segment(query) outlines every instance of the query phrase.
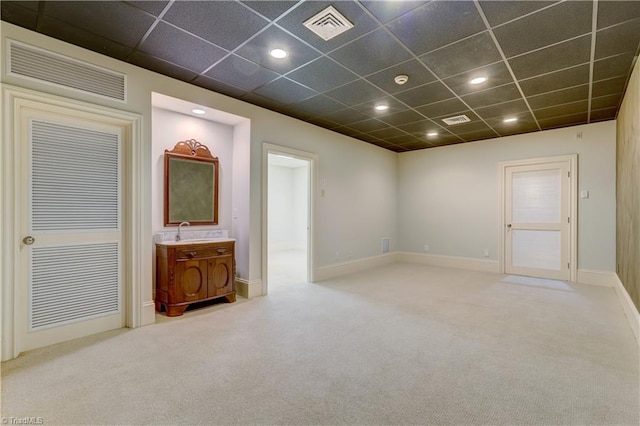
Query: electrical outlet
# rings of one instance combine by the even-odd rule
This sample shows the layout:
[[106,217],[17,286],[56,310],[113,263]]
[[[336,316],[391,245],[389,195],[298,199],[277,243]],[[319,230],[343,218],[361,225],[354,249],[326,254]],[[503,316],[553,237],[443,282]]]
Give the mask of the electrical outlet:
[[484,250],[484,257],[489,257],[489,250],[490,249],[486,248]]
[[425,244],[424,247],[424,252],[429,252],[430,248],[429,245]]
[[348,256],[348,257],[350,260],[353,256],[353,252],[351,251],[349,251]]
[[340,252],[338,251],[336,251],[335,255],[335,259],[336,261],[340,259]]

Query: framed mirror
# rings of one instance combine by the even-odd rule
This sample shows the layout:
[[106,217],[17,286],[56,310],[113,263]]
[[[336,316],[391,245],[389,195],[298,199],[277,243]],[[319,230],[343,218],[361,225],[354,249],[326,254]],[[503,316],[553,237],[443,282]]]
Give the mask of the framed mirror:
[[213,156],[207,147],[194,139],[178,142],[171,151],[165,149],[164,158],[164,226],[178,225],[182,222],[188,222],[192,225],[218,225],[218,158]]

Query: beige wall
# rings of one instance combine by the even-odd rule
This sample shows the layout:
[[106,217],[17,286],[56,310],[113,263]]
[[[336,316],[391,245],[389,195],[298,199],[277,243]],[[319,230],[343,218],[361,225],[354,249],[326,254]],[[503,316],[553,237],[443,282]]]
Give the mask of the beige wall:
[[[395,193],[396,183],[396,153],[286,116],[89,51],[1,21],[1,41],[3,48],[8,38],[126,74],[128,87],[127,103],[123,103],[8,75],[3,64],[1,71],[1,83],[12,85],[137,113],[142,116],[142,136],[143,154],[148,160],[147,168],[139,171],[143,183],[141,203],[150,221],[145,224],[149,238],[148,273],[144,285],[146,294],[151,297],[152,268],[151,259],[151,234],[161,228],[152,224],[155,208],[153,193],[159,193],[156,175],[158,158],[153,151],[158,132],[153,130],[153,94],[159,94],[200,105],[246,119],[243,124],[234,126],[232,157],[233,166],[231,190],[232,208],[238,215],[231,220],[232,237],[238,240],[236,247],[238,268],[241,278],[252,281],[261,279],[262,216],[262,147],[265,142],[308,152],[318,155],[317,178],[324,183],[325,197],[317,197],[315,258],[317,266],[328,266],[345,261],[344,253],[353,253],[353,260],[362,259],[380,254],[380,242],[382,237],[391,237],[393,251],[397,242]],[[336,260],[336,252],[342,255]]]
[[617,120],[617,195],[616,199],[617,215],[617,260],[618,276],[629,294],[636,307],[640,310],[640,61],[638,61],[629,83]]
[[[246,118],[251,124],[234,132],[233,159],[234,177],[231,190],[233,207],[238,208],[239,218],[232,221],[233,236],[241,240],[238,256],[239,270],[243,279],[261,279],[261,215],[262,143],[267,142],[314,153],[319,156],[317,183],[325,189],[323,198],[317,193],[316,266],[326,266],[345,261],[343,254],[353,252],[353,260],[364,259],[379,254],[381,237],[391,237],[391,250],[422,252],[423,244],[431,244],[431,253],[483,259],[484,248],[489,248],[490,259],[496,259],[499,213],[498,206],[497,162],[505,160],[575,153],[579,154],[579,190],[590,190],[590,199],[579,201],[579,267],[604,271],[616,271],[615,225],[615,122],[608,122],[406,153],[400,155],[294,119],[88,51],[6,23],[1,22],[3,42],[8,37],[125,73],[128,77],[129,95],[127,105],[9,76],[2,70],[3,82],[139,113],[143,118],[143,136],[144,154],[149,160],[148,170],[140,170],[146,190],[143,205],[151,218],[156,207],[151,194],[158,188],[152,169],[159,158],[154,157],[152,93],[160,93]],[[636,234],[626,244],[636,244],[634,253],[624,245],[617,255],[635,265],[637,274],[638,190],[638,69],[625,104],[624,115],[635,114],[635,119],[621,118],[620,128],[628,128],[626,139],[634,143],[619,143],[621,162],[636,159],[634,176],[628,166],[629,172],[618,174],[628,180],[627,198],[635,197],[634,210],[629,210],[627,224],[633,217]],[[574,138],[577,131],[583,131],[583,140]],[[149,222],[148,235],[157,229]],[[623,228],[619,226],[621,234],[632,235]],[[149,261],[149,288],[152,267]],[[631,291],[638,298],[637,288]],[[237,144],[236,137],[244,139]]]
[[[578,189],[589,191],[589,199],[578,199],[578,269],[611,273],[615,271],[615,121],[598,123],[487,140],[399,154],[399,232],[402,251],[422,254],[425,245],[429,245],[431,254],[484,260],[484,250],[489,249],[489,257],[485,260],[499,262],[500,212],[500,195],[499,162],[512,160],[578,154]],[[575,136],[581,132],[581,139]]]

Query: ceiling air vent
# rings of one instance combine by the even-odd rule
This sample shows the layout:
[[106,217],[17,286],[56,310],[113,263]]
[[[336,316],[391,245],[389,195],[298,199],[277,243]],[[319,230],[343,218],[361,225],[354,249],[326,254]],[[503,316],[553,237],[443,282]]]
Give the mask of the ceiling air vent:
[[116,72],[65,56],[11,40],[10,39],[8,53],[8,74],[15,76],[64,87],[98,96],[120,101],[126,101],[126,75]]
[[352,28],[354,25],[349,21],[339,12],[332,6],[330,6],[325,9],[304,22],[304,25],[313,32],[326,41]]
[[454,125],[472,121],[465,115],[460,115],[458,116],[450,117],[442,119],[442,121],[449,125]]

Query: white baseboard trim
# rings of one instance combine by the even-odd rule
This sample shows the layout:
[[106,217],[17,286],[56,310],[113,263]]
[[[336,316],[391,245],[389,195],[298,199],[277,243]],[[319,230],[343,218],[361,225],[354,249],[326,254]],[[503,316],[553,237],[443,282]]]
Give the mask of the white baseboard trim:
[[640,314],[617,274],[614,274],[614,288],[620,302],[622,308],[628,320],[634,335],[638,344],[640,344]]
[[316,268],[312,278],[314,282],[322,281],[361,271],[375,267],[398,262],[398,253],[394,252],[355,260]]
[[263,295],[262,294],[262,279],[252,280],[248,280],[236,277],[235,280],[237,294],[242,297],[249,299]]
[[144,303],[142,309],[141,326],[151,325],[155,323],[155,301],[148,301]]
[[617,277],[615,273],[610,271],[591,270],[585,269],[577,269],[577,278],[576,282],[583,284],[587,284],[600,286],[611,287],[615,287],[615,281]]
[[398,256],[398,260],[403,262],[450,268],[484,272],[499,273],[499,265],[497,261],[493,260],[479,259],[462,257],[439,255],[423,253],[400,252]]

